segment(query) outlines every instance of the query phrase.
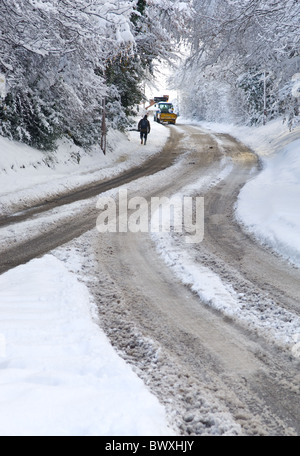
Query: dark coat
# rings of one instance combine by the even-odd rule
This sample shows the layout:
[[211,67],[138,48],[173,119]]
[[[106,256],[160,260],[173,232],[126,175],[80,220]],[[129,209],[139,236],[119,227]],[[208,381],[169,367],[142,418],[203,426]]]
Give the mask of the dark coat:
[[151,129],[149,120],[148,119],[146,115],[143,119],[141,119],[138,125],[138,129],[140,132],[147,133],[149,134]]

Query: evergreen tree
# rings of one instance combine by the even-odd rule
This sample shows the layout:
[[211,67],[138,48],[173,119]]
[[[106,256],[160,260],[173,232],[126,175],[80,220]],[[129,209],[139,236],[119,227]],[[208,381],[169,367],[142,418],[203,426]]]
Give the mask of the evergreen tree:
[[124,109],[126,116],[130,116],[136,114],[134,108],[134,107],[140,103],[143,98],[143,94],[142,85],[144,77],[144,72],[137,55],[133,55],[131,56],[121,56],[111,61],[107,66],[105,74],[106,74],[106,81],[108,85],[117,88],[117,97],[120,101],[121,105]]
[[154,60],[158,58],[170,58],[173,40],[179,38],[185,16],[186,6],[190,0],[117,0],[40,0],[0,0],[0,72],[6,76],[8,97],[0,103],[0,133],[42,149],[52,149],[59,135],[68,134],[77,144],[88,146],[100,140],[102,125],[101,107],[103,98],[106,98],[109,123],[113,128],[125,128],[128,123],[127,117],[134,113],[134,108],[143,98],[143,80],[152,73]]
[[26,93],[23,91],[17,91],[7,95],[4,101],[0,102],[0,134],[42,150],[54,150],[56,141],[61,133],[60,129],[59,114],[54,105],[43,101],[40,97],[36,97],[33,93]]

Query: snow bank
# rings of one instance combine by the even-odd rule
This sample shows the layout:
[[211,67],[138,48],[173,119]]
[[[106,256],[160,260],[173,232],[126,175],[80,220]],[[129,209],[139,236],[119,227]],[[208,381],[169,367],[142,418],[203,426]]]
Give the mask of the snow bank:
[[97,324],[96,313],[86,287],[57,259],[53,255],[48,255],[0,276],[0,429],[1,436],[37,436],[60,435],[64,436],[119,435],[170,435],[171,431],[167,427],[163,408],[123,360],[118,356]]
[[115,176],[134,166],[139,166],[150,157],[160,152],[169,136],[169,130],[156,123],[151,122],[151,130],[147,146],[141,146],[138,131],[131,131],[126,135],[116,131],[111,131],[108,135],[108,147],[107,152],[105,156],[100,147],[96,146],[87,151],[74,145],[71,141],[64,139],[59,142],[57,151],[52,153],[45,153],[0,136],[0,214],[20,209],[26,205],[36,203],[41,199],[58,196],[60,193],[75,189],[79,186],[83,186]]
[[260,157],[263,169],[261,173],[244,187],[240,193],[236,207],[236,216],[240,223],[255,236],[258,241],[269,246],[275,251],[300,268],[300,213],[299,209],[300,193],[300,126],[290,132],[282,120],[274,120],[266,125],[259,127],[243,127],[225,124],[190,121],[194,124],[198,125],[210,132],[228,133],[250,147]]
[[248,183],[242,190],[239,196],[236,213],[239,220],[262,242],[272,247],[275,251],[279,253],[299,267],[300,267],[300,212],[299,208],[300,194],[300,138],[278,152],[264,161],[264,169],[256,178]]

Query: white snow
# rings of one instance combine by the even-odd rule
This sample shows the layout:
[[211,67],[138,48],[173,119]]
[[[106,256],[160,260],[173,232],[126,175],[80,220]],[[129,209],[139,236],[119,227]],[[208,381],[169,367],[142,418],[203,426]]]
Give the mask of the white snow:
[[[59,260],[50,254],[0,275],[0,435],[173,435],[173,431],[168,427],[163,408],[128,366],[118,357],[98,325],[94,305],[85,285]],[[0,214],[10,213],[40,199],[111,176],[142,162],[162,148],[168,137],[168,130],[152,122],[152,130],[147,147],[140,146],[138,132],[130,132],[129,139],[114,133],[110,138],[111,149],[105,157],[99,148],[85,152],[66,141],[62,142],[58,152],[50,158],[43,153],[0,137]],[[240,194],[237,209],[237,217],[262,242],[266,243],[295,264],[300,265],[300,230],[299,206],[300,188],[300,128],[290,133],[280,121],[275,121],[263,127],[251,128],[203,123],[199,125],[211,132],[228,132],[248,145],[262,158],[263,171],[245,186]],[[204,299],[217,307],[222,312],[241,316],[240,302],[234,291],[209,269],[195,265],[193,257],[180,250],[171,236],[156,236],[157,246],[171,268]],[[300,356],[299,321],[287,324],[272,312],[267,328],[250,313],[244,312],[242,317],[255,325],[260,324],[262,330],[274,332],[283,341],[291,345],[294,356]],[[214,185],[226,175],[228,163],[220,165],[219,176],[214,176],[214,182],[205,181],[191,184],[189,191],[202,186]],[[171,169],[145,179],[144,183],[155,187],[155,180],[173,171]],[[29,223],[23,233],[34,230],[37,220]],[[66,207],[57,210],[57,217],[71,209]],[[5,243],[8,232],[2,231],[2,238]],[[48,215],[52,223],[55,219],[52,213]],[[72,209],[80,207],[76,203]]]
[[0,276],[0,319],[1,323],[0,378],[0,435],[5,436],[79,436],[166,435],[173,434],[167,426],[164,409],[123,360],[118,356],[97,324],[96,312],[85,285],[79,282],[75,275],[69,272],[61,261],[49,254],[41,259],[34,260],[7,273]]
[[300,207],[299,203],[300,199],[300,138],[289,145],[285,146],[279,153],[270,158],[265,160],[265,168],[256,179],[248,183],[240,193],[237,211],[237,215],[241,220],[255,235],[260,241],[269,245],[275,250],[283,255],[299,267],[300,263]]
[[61,141],[57,151],[53,153],[42,152],[16,142],[11,141],[0,136],[0,215],[11,212],[15,208],[43,199],[55,196],[59,193],[112,177],[134,166],[138,166],[151,156],[159,152],[165,143],[169,133],[162,126],[155,124],[146,147],[141,147],[138,131],[132,131],[126,136],[118,132],[110,132],[107,139],[109,147],[105,156],[99,146],[88,151],[84,151],[66,139]]
[[232,125],[208,124],[200,124],[209,130],[229,133],[250,147],[261,158],[263,169],[261,173],[244,187],[239,196],[236,211],[237,219],[261,242],[266,244],[300,268],[300,212],[299,208],[300,194],[300,126],[290,132],[280,119],[258,128],[240,127]]

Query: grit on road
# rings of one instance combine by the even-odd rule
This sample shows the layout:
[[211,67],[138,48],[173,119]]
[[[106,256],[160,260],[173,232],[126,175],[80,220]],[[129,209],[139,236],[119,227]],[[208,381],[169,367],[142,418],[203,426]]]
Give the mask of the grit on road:
[[[237,223],[234,216],[234,206],[240,189],[259,169],[259,162],[256,156],[242,144],[226,134],[211,135],[197,127],[179,126],[171,129],[170,140],[158,158],[153,159],[143,168],[137,169],[113,182],[106,182],[72,195],[64,195],[64,202],[48,202],[31,211],[25,211],[19,219],[5,219],[2,223],[25,224],[46,216],[48,210],[85,199],[86,203],[75,216],[67,212],[54,225],[48,226],[20,243],[8,242],[2,254],[1,272],[54,249],[57,256],[65,255],[66,249],[78,249],[84,265],[84,280],[97,303],[103,328],[117,350],[133,367],[166,408],[172,426],[182,435],[236,435],[299,435],[300,425],[299,394],[299,360],[253,327],[246,327],[238,319],[225,317],[223,313],[204,303],[189,285],[182,283],[159,255],[151,233],[98,233],[95,227],[98,212],[93,201],[88,199],[110,189],[116,196],[117,186],[126,185],[129,197],[139,196],[149,200],[154,196],[172,196],[190,183],[202,179],[206,182],[199,195],[205,199],[205,233],[203,243],[184,245],[183,236],[174,237],[181,249],[188,249],[198,263],[212,270],[221,278],[229,282],[245,305],[258,305],[265,309],[271,303],[278,311],[285,310],[299,318],[299,270],[290,266],[271,252],[256,243]],[[225,160],[230,160],[231,167],[223,178],[219,178]],[[154,173],[161,173],[161,179],[153,178]]]

